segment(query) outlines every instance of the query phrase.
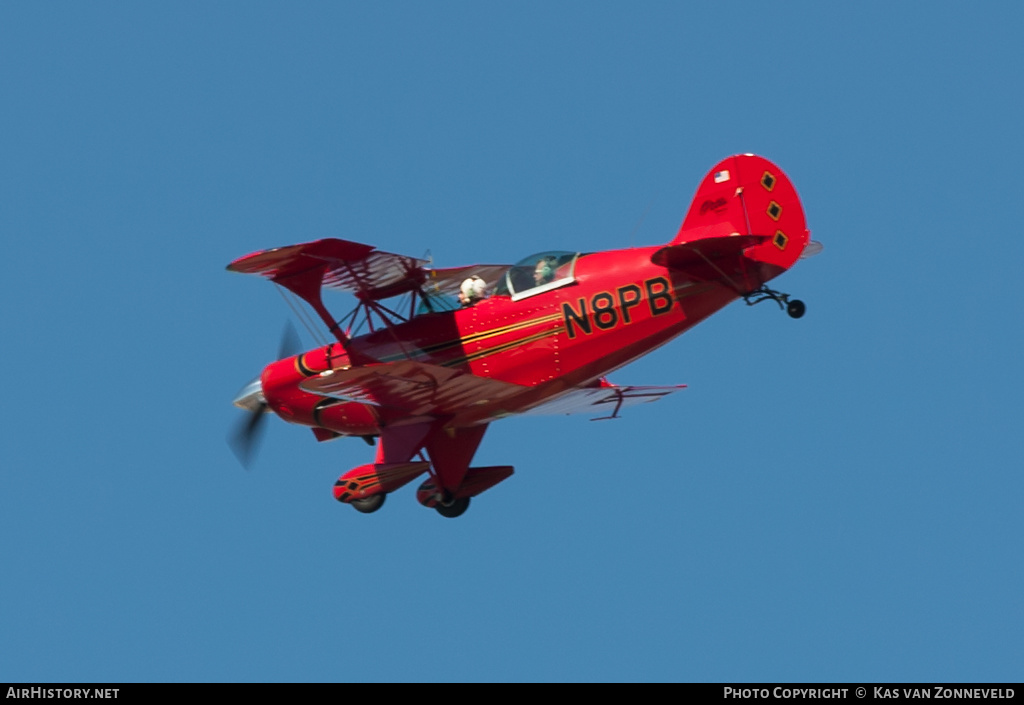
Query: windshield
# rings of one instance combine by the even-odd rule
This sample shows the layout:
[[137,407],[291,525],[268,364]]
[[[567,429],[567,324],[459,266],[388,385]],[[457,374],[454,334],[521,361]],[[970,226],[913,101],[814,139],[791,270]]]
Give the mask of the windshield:
[[562,286],[574,280],[574,266],[579,253],[564,251],[546,251],[526,257],[508,269],[498,283],[495,293],[511,296],[516,299]]
[[460,306],[455,296],[449,294],[435,293],[430,293],[423,290],[414,316],[419,316],[427,313],[448,312],[458,310]]

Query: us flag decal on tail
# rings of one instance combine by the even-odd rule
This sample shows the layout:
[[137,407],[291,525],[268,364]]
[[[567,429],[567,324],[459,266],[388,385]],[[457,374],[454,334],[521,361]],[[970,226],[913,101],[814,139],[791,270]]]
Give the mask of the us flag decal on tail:
[[714,180],[715,184],[724,182],[730,180],[730,174],[728,170],[723,170],[714,173]]

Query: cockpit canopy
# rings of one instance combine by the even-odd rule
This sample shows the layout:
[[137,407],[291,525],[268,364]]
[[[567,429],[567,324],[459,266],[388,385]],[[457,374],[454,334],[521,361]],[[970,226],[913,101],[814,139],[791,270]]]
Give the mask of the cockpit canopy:
[[507,295],[517,300],[557,288],[575,280],[575,265],[580,253],[565,251],[547,251],[532,255],[521,260],[509,268],[497,283],[494,294]]
[[478,275],[485,283],[487,292],[484,297],[492,295],[510,296],[515,301],[558,288],[575,281],[575,265],[581,253],[566,251],[545,251],[527,257],[512,266],[485,265],[459,268],[457,277],[452,274],[455,270],[442,270],[445,274],[444,287],[439,287],[431,277],[420,291],[421,297],[414,315],[458,310],[461,306],[452,290],[455,282],[461,283],[464,277]]

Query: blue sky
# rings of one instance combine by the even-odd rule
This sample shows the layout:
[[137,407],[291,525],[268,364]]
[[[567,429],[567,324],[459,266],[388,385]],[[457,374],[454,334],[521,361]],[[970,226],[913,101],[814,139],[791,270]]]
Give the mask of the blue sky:
[[[1024,594],[1021,439],[1020,166],[1024,161],[1024,11],[1018,3],[548,3],[6,3],[0,7],[0,236],[3,244],[0,354],[5,374],[0,475],[0,681],[1020,681],[1024,659]],[[333,235],[416,256],[429,250],[438,266],[508,261],[548,249],[598,250],[667,242],[677,230],[699,180],[719,158],[742,151],[764,154],[793,178],[823,254],[799,264],[775,283],[809,305],[799,322],[771,307],[734,305],[613,377],[622,384],[689,384],[685,391],[608,423],[582,417],[511,419],[491,426],[475,462],[514,465],[517,473],[452,521],[420,507],[408,487],[369,517],[335,503],[330,490],[337,475],[372,458],[361,440],[317,444],[308,431],[273,419],[258,460],[246,473],[224,443],[239,414],[229,401],[272,357],[289,310],[266,282],[225,272],[227,262],[251,251]],[[340,294],[327,303],[340,314],[350,303]]]

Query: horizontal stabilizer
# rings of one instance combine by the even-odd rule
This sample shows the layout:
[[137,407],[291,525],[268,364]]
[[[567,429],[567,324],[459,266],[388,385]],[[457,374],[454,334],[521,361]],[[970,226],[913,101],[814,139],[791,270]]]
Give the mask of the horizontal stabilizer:
[[686,387],[686,385],[660,386],[618,386],[605,383],[601,386],[572,390],[525,413],[529,415],[566,415],[580,413],[592,413],[603,414],[593,420],[616,418],[622,408],[655,401]]
[[733,259],[743,254],[746,249],[764,242],[770,237],[762,235],[738,235],[700,239],[685,243],[666,246],[656,251],[651,258],[654,263],[659,265],[682,270],[722,260]]
[[770,237],[761,235],[733,235],[725,237],[707,238],[661,248],[652,255],[652,261],[673,271],[675,277],[695,282],[719,282],[742,296],[757,289],[763,281],[758,274],[758,263],[754,257],[760,246]]

